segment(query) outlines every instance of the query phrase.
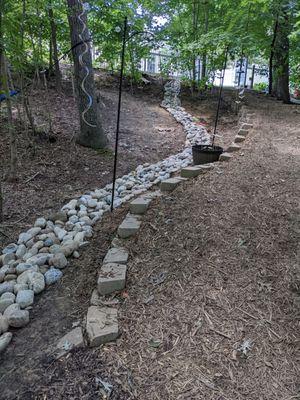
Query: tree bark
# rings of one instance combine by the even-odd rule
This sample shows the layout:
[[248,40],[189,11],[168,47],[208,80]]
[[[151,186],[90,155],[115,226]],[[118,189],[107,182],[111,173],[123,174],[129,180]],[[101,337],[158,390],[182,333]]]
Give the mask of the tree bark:
[[52,52],[54,65],[56,84],[56,89],[61,92],[62,86],[61,72],[60,69],[58,56],[57,39],[57,30],[53,11],[52,2],[53,1],[49,0],[49,8],[48,12],[50,21],[51,34]]
[[269,91],[268,91],[270,95],[273,93],[273,70],[274,52],[274,48],[277,35],[278,25],[278,21],[279,15],[277,15],[273,32],[273,36],[272,40],[271,47],[269,62]]
[[[71,43],[73,47],[72,51],[74,63],[74,69],[76,93],[78,107],[80,118],[80,131],[76,138],[77,143],[87,147],[96,148],[104,148],[107,143],[107,139],[102,127],[99,112],[98,105],[95,98],[94,71],[93,73],[91,52],[89,43],[90,37],[88,29],[82,32],[83,26],[78,17],[82,12],[81,2],[77,0],[67,0],[69,12],[68,18],[70,27]],[[80,17],[87,26],[87,19],[86,14]],[[83,41],[87,41],[86,44],[76,45],[81,42],[80,35],[81,33]],[[82,55],[82,66],[80,62],[80,55]]]
[[[207,34],[209,25],[209,2],[206,2],[205,5],[205,14],[204,29],[204,33]],[[204,52],[202,58],[202,64],[201,75],[201,79],[202,79],[206,78],[207,60],[207,54],[208,53]]]
[[278,98],[282,100],[285,103],[290,103],[289,78],[289,44],[290,24],[289,17],[286,11],[283,9],[283,14],[281,18],[279,18],[277,39],[275,42],[276,73],[278,80]]

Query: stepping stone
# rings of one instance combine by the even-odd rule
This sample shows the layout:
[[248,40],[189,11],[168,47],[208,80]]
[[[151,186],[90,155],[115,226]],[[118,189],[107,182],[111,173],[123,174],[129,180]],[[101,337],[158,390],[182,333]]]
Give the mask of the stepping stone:
[[177,178],[170,178],[163,181],[161,183],[160,187],[161,191],[165,191],[169,192],[174,190],[185,178],[175,177]]
[[238,151],[242,148],[241,147],[234,143],[232,144],[227,148],[227,152],[229,153]]
[[239,143],[243,142],[246,138],[243,136],[237,135],[234,140],[235,143]]
[[130,203],[130,212],[134,214],[145,214],[151,202],[151,200],[152,199],[148,198],[141,197],[134,200]]
[[230,161],[231,158],[232,160],[232,155],[231,155],[228,153],[225,152],[221,154],[219,160],[219,161],[224,162]]
[[238,135],[241,136],[246,137],[248,135],[249,131],[245,129],[241,129],[238,131]]
[[124,289],[126,281],[126,273],[127,269],[126,265],[119,264],[113,263],[108,264],[104,264],[101,268],[98,279],[97,286],[98,291],[100,295],[106,295]]
[[203,164],[205,165],[199,165],[186,167],[181,170],[181,177],[188,178],[192,178],[204,173],[209,170],[212,169],[212,166],[207,164],[208,165]]
[[58,343],[57,346],[58,353],[58,357],[60,357],[67,353],[74,348],[83,347],[84,347],[84,341],[83,337],[82,328],[81,327],[77,327],[72,330],[61,338]]
[[141,222],[137,217],[132,216],[128,217],[128,215],[119,226],[118,229],[118,233],[119,237],[124,238],[128,238],[136,234],[140,228]]
[[246,123],[242,123],[241,128],[242,129],[248,130],[253,128],[253,124]]
[[128,260],[128,253],[125,248],[119,247],[115,247],[110,249],[109,249],[103,261],[103,264],[113,263],[122,264],[126,264]]
[[90,306],[88,309],[86,325],[86,331],[90,346],[93,347],[99,346],[108,342],[116,340],[119,335],[118,323],[117,316],[117,310],[113,308],[106,307]]

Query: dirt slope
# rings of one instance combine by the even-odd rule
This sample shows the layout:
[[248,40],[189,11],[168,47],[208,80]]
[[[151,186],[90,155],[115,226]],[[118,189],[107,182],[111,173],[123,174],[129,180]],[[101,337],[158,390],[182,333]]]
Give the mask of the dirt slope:
[[[183,185],[171,195],[156,201],[148,212],[138,237],[129,242],[131,256],[128,279],[128,296],[124,294],[120,311],[121,338],[115,343],[93,350],[79,350],[58,361],[53,360],[49,351],[61,334],[82,316],[87,306],[89,293],[96,279],[96,271],[117,223],[109,220],[97,233],[80,262],[81,269],[74,269],[74,284],[69,291],[70,306],[64,308],[59,301],[61,287],[54,288],[41,300],[38,312],[42,319],[36,319],[18,335],[12,347],[4,354],[0,368],[0,389],[4,399],[102,399],[98,378],[108,380],[113,386],[112,399],[175,400],[179,399],[216,400],[287,400],[299,397],[299,310],[298,306],[300,281],[299,260],[299,227],[300,117],[299,108],[251,96],[248,104],[255,112],[255,129],[243,144],[243,151],[237,154],[232,162],[220,165],[203,177]],[[53,329],[53,337],[46,329],[46,314],[51,302],[56,304],[57,311],[51,307],[52,318],[60,317],[61,329],[49,322],[49,330]],[[244,344],[250,347],[245,357],[239,349]],[[72,277],[67,274],[65,283],[71,285]],[[126,210],[118,212],[119,220]],[[30,347],[26,342],[29,336],[32,342]],[[82,268],[86,262],[86,278]]]

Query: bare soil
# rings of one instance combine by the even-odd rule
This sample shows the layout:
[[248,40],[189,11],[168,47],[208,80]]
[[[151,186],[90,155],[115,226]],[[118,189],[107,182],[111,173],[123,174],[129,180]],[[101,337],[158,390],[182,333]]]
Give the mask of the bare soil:
[[[3,399],[104,399],[100,379],[108,381],[114,388],[110,399],[155,399],[274,400],[293,399],[299,397],[299,301],[300,274],[299,267],[299,178],[300,162],[299,137],[300,115],[298,106],[287,106],[259,96],[249,95],[249,106],[255,113],[255,129],[244,142],[242,151],[228,164],[221,164],[204,176],[184,184],[170,195],[155,201],[147,214],[138,237],[127,242],[131,257],[126,291],[119,298],[120,325],[123,332],[117,342],[95,349],[84,349],[71,352],[68,356],[55,360],[53,352],[57,340],[84,317],[92,289],[95,285],[97,272],[119,222],[127,211],[126,207],[105,218],[97,227],[92,241],[79,260],[73,261],[60,283],[50,288],[37,299],[31,314],[31,323],[25,328],[15,332],[12,344],[0,359],[0,392]],[[212,122],[211,106],[212,101],[184,100],[183,105],[193,107],[196,116],[205,115],[210,127]],[[236,130],[220,129],[225,144],[231,141]],[[245,357],[238,349],[247,339],[251,345]],[[225,116],[235,122],[237,117],[228,110]]]

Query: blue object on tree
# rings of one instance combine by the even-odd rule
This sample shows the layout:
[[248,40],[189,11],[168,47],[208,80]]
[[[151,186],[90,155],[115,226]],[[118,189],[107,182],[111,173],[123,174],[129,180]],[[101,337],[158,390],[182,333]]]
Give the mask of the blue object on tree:
[[[18,94],[20,92],[16,90],[11,90],[9,94],[10,94],[10,97],[12,97]],[[7,96],[5,95],[7,94],[0,94],[0,102],[5,101]]]

